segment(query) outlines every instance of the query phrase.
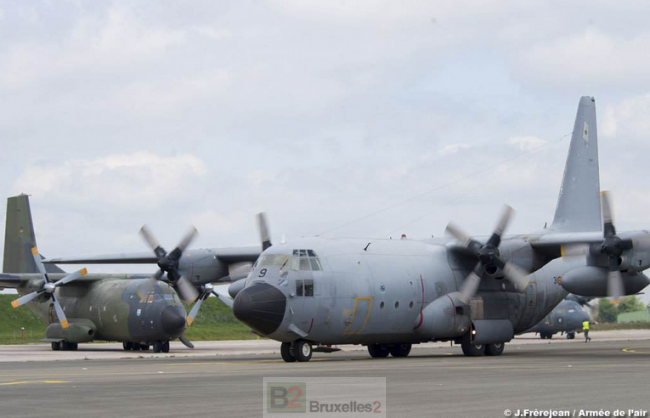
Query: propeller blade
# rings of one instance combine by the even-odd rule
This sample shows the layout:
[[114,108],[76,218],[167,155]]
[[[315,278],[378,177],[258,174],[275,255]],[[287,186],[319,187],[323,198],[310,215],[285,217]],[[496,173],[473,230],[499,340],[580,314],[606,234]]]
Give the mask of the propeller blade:
[[505,205],[495,228],[494,232],[486,244],[494,247],[498,247],[501,241],[501,238],[507,227],[514,212],[511,206]]
[[253,264],[250,262],[240,262],[229,264],[228,269],[228,275],[233,283],[234,282],[247,277],[251,270]]
[[60,323],[63,329],[68,329],[69,325],[67,318],[60,304],[54,295],[55,294],[52,294],[52,298],[55,310]]
[[88,269],[84,268],[67,276],[60,280],[55,283],[55,286],[61,286],[67,284],[80,278],[86,275],[87,274],[87,270]]
[[37,267],[39,271],[45,278],[47,282],[49,282],[49,278],[47,277],[47,273],[42,261],[41,257],[37,249],[37,247],[33,247],[31,250],[32,252],[33,258]]
[[623,281],[620,271],[617,270],[613,271],[608,271],[608,296],[616,298],[624,296],[625,293]]
[[41,293],[41,292],[36,291],[31,293],[30,293],[19,298],[11,302],[12,307],[15,309],[33,300],[38,297]]
[[195,348],[193,344],[183,336],[180,336],[179,339],[185,346],[191,349],[193,349]]
[[191,284],[189,280],[182,275],[175,284],[175,288],[177,292],[183,301],[187,303],[192,303],[198,298],[199,294],[195,287]]
[[157,257],[161,257],[166,255],[166,251],[162,248],[157,240],[149,229],[147,225],[143,225],[140,231],[141,234],[145,240],[153,250]]
[[476,271],[481,269],[481,264],[479,263],[476,267],[466,278],[461,286],[459,299],[467,305],[476,293],[480,284],[481,278]]
[[529,281],[528,277],[528,273],[523,270],[517,266],[511,263],[505,263],[503,270],[504,275],[506,279],[515,285],[518,291],[523,292],[528,285]]
[[176,248],[169,253],[169,257],[173,260],[177,260],[181,258],[183,252],[196,237],[198,235],[198,231],[193,225],[191,228],[181,241]]
[[269,230],[265,212],[257,214],[257,218],[259,231],[260,235],[260,239],[262,243],[262,247],[263,251],[271,247],[271,243]]
[[461,245],[466,248],[469,248],[470,244],[472,243],[473,239],[459,227],[453,223],[449,223],[446,228],[446,232],[458,240]]
[[602,191],[601,194],[601,205],[603,221],[604,237],[607,238],[616,235],[616,230],[614,226],[613,215],[608,191]]
[[200,309],[202,303],[204,299],[202,294],[202,297],[199,297],[187,317],[187,326],[191,326],[197,316]]

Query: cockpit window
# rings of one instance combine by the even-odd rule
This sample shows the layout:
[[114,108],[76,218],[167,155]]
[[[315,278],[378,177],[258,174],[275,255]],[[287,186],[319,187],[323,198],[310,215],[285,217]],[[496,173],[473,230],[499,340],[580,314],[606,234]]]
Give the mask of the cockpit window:
[[306,271],[322,271],[322,265],[318,257],[313,250],[298,249],[293,251],[290,268],[293,270]]
[[256,267],[262,268],[275,267],[282,267],[289,262],[289,256],[282,254],[268,254],[260,257],[260,258],[256,264]]

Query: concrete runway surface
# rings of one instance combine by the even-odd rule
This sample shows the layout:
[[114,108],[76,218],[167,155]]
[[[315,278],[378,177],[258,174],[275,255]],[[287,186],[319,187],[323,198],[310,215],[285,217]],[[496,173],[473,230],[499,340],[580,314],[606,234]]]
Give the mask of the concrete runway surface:
[[601,333],[594,333],[594,341],[588,344],[578,340],[555,340],[551,343],[523,339],[507,345],[502,357],[465,358],[457,346],[423,345],[405,359],[371,359],[364,351],[348,351],[332,354],[315,354],[312,362],[285,364],[274,354],[213,355],[209,357],[156,357],[107,360],[45,361],[17,361],[0,363],[0,417],[174,417],[190,415],[216,417],[253,417],[262,415],[262,377],[387,377],[387,409],[389,417],[503,417],[505,409],[582,409],[612,411],[616,409],[650,409],[647,381],[650,374],[650,335],[645,331],[645,340],[640,333],[619,334],[619,340],[606,340]]

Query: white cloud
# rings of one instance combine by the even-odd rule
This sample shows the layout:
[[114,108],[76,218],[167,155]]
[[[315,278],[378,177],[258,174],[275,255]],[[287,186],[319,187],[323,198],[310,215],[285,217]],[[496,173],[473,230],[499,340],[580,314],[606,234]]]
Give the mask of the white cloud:
[[460,143],[462,144],[453,144],[447,145],[443,147],[439,150],[439,155],[442,156],[446,156],[454,154],[462,150],[470,148],[469,144],[464,144]]
[[152,153],[142,152],[131,154],[115,154],[90,160],[73,159],[60,163],[31,163],[16,181],[13,187],[15,191],[38,195],[42,199],[68,202],[69,204],[86,206],[97,205],[107,206],[113,209],[152,210],[171,200],[188,197],[188,190],[208,172],[202,160],[192,154],[184,154],[172,157],[162,157]]
[[522,151],[529,151],[537,149],[548,142],[542,139],[535,136],[525,135],[523,136],[514,136],[509,138],[508,141],[509,144],[515,146]]

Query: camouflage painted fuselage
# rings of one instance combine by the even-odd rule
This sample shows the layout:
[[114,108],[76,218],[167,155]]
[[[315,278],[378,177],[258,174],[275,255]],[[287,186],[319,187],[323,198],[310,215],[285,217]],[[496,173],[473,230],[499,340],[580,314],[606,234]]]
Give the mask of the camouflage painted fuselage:
[[[62,305],[70,323],[69,330],[63,330],[59,324],[51,304],[45,295],[26,305],[48,326],[46,333],[47,339],[63,339],[70,342],[85,342],[93,340],[104,340],[130,342],[147,344],[157,341],[169,341],[177,338],[184,332],[186,314],[185,309],[173,289],[165,283],[157,283],[152,286],[150,279],[131,279],[127,276],[112,275],[108,278],[89,274],[86,280],[81,280],[73,285],[63,286],[57,289],[56,296]],[[17,289],[21,295],[37,290],[43,281],[40,275],[36,275],[24,286]],[[58,280],[62,274],[50,274],[51,279]]]

